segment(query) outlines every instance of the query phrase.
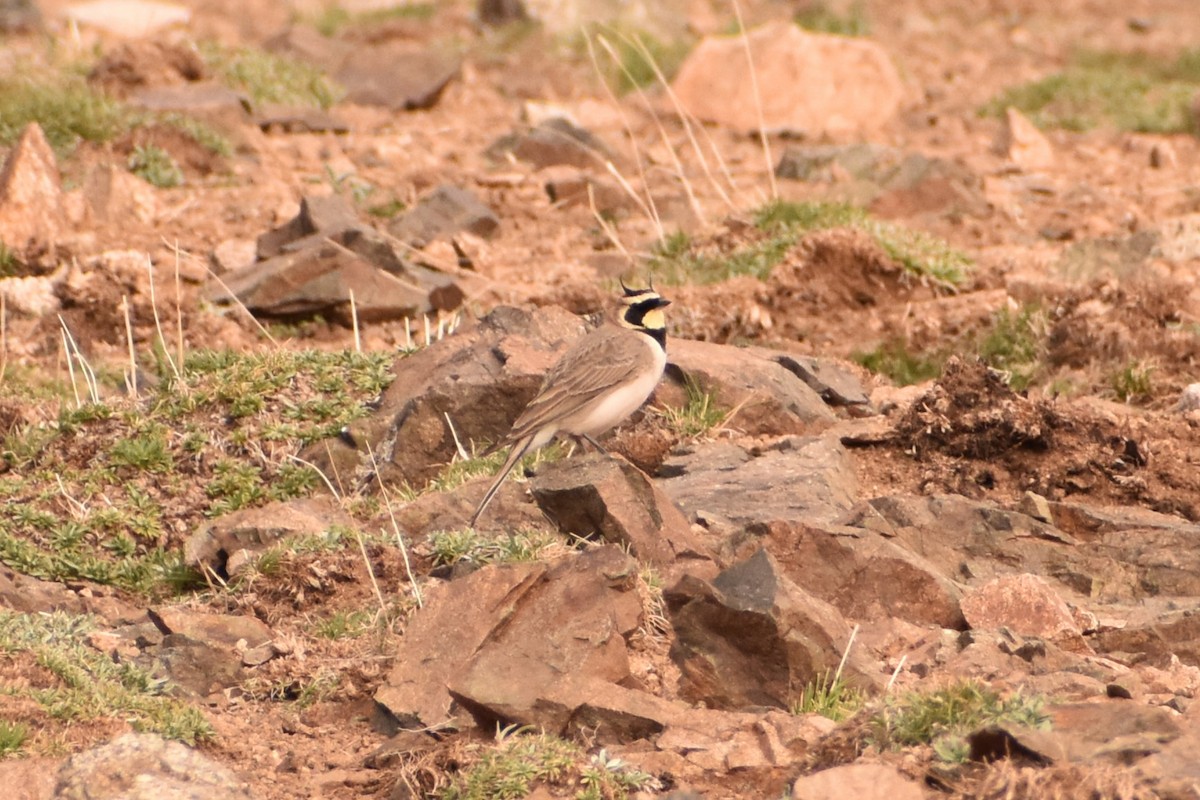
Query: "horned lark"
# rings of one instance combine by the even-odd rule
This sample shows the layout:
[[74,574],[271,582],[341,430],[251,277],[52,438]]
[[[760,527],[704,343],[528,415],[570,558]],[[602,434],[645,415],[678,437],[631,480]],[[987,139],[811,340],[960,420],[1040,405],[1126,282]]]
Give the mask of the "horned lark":
[[660,380],[665,367],[666,326],[663,308],[670,303],[652,289],[631,289],[623,285],[622,308],[615,322],[606,322],[574,343],[548,372],[537,394],[514,423],[510,433],[498,446],[512,445],[507,458],[468,523],[473,527],[515,464],[527,453],[548,443],[558,434],[585,439],[599,448],[594,438],[621,422],[643,404]]

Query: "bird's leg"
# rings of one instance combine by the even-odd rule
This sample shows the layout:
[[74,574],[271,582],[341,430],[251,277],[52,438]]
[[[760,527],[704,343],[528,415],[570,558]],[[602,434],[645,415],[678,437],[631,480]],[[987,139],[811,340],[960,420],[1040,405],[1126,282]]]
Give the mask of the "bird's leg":
[[611,458],[611,454],[594,438],[587,434],[583,434],[582,438],[586,440],[590,445],[596,449],[596,451],[606,456]]

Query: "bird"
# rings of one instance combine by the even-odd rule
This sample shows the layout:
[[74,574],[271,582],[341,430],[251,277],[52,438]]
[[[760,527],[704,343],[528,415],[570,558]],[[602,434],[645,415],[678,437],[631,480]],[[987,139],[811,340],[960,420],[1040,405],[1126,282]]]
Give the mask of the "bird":
[[671,303],[655,291],[651,281],[648,289],[631,288],[622,283],[621,309],[614,320],[608,320],[576,341],[548,371],[537,393],[513,424],[507,436],[494,447],[492,451],[511,446],[507,458],[470,519],[469,525],[472,529],[512,469],[524,455],[545,445],[557,436],[563,435],[587,441],[599,450],[605,452],[595,438],[624,420],[644,403],[661,379],[666,365],[666,319],[663,309]]

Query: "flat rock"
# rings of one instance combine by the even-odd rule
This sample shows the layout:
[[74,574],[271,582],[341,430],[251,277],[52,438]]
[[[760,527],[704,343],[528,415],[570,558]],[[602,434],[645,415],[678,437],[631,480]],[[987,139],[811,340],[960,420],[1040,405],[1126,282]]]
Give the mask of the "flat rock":
[[485,238],[495,234],[501,222],[494,212],[469,191],[452,185],[442,185],[421,199],[411,210],[389,223],[389,232],[395,237],[421,248],[438,238],[451,237],[463,231]]
[[1190,666],[1200,666],[1200,605],[1193,603],[1191,608],[1179,610],[1166,610],[1158,612],[1152,619],[1133,621],[1118,628],[1102,629],[1089,639],[1096,652],[1102,653],[1123,654],[1126,658],[1133,653],[1147,658],[1153,663],[1161,665],[1176,660]]
[[144,0],[96,0],[91,2],[69,6],[66,10],[66,16],[76,24],[93,27],[115,35],[132,39],[145,38],[165,28],[188,23],[191,17],[191,11],[183,6]]
[[791,796],[795,800],[840,800],[851,797],[861,800],[924,800],[926,794],[918,783],[903,775],[893,766],[883,764],[856,763],[837,766],[798,778],[793,784]]
[[[1122,700],[1111,700],[1103,702],[1054,705],[1045,709],[1051,720],[1046,729],[1031,729],[1018,726],[997,726],[1024,750],[1050,764],[1106,764],[1128,767],[1149,755],[1161,752],[1184,732],[1172,713],[1163,707],[1147,706]],[[994,737],[995,727],[987,732]],[[979,733],[971,738],[978,740]]]
[[274,633],[266,624],[252,616],[216,614],[174,608],[161,608],[147,610],[148,617],[164,635],[178,634],[203,643],[231,648],[238,646],[253,648],[270,642],[274,637]]
[[990,213],[990,207],[983,193],[983,180],[962,162],[866,143],[843,145],[792,145],[785,149],[775,170],[778,177],[816,183],[843,184],[838,191],[882,216],[905,217],[925,213],[958,213],[984,217]]
[[402,43],[391,43],[383,45],[356,49],[348,55],[334,74],[335,81],[346,90],[345,101],[365,105],[379,106],[393,110],[407,110],[428,109],[436,104],[446,86],[461,72],[461,62],[458,56],[448,51],[418,48]]
[[229,648],[222,646],[216,646],[194,639],[182,634],[169,634],[164,636],[161,643],[136,659],[153,677],[168,680],[190,697],[204,699],[241,684],[245,679],[240,657]]
[[149,733],[128,733],[71,757],[59,772],[54,793],[55,800],[234,800],[253,797],[246,783],[227,768],[206,755],[179,743]]
[[672,456],[661,467],[659,485],[687,514],[715,533],[729,534],[749,524],[783,521],[833,522],[855,505],[858,498],[857,479],[847,450],[834,438],[789,437],[776,442],[769,450],[751,451],[732,443],[716,442],[701,445],[691,452]]
[[703,547],[692,535],[688,521],[665,493],[634,466],[624,459],[592,454],[550,464],[533,479],[531,486],[533,496],[540,507],[563,531],[587,538],[597,537],[612,544],[627,548],[637,558],[659,565],[669,564],[679,558],[705,558]]
[[[776,562],[764,549],[722,572],[710,583],[687,574],[664,594],[675,637],[671,647],[671,659],[680,667],[680,697],[692,703],[703,702],[710,708],[737,709],[753,706],[790,707],[796,688],[836,669],[850,638],[850,627],[834,607],[804,592],[784,575]],[[845,673],[852,682],[868,679],[860,655],[851,651]]]
[[4,564],[0,564],[0,607],[23,613],[46,613],[59,610],[77,613],[81,613],[85,610],[82,598],[61,583],[43,580],[17,572]]
[[0,239],[8,247],[18,251],[26,249],[32,244],[51,245],[61,235],[65,222],[62,185],[55,156],[38,123],[30,123],[25,128],[0,170]]
[[188,565],[212,571],[224,579],[233,576],[255,555],[278,543],[295,538],[320,536],[336,525],[352,527],[354,522],[331,500],[318,497],[271,503],[257,508],[243,509],[203,523],[184,544],[184,560]]
[[[676,340],[669,343],[667,380],[683,392],[691,381],[703,391],[711,394],[719,407],[737,411],[725,424],[751,435],[774,435],[815,432],[832,423],[837,417],[817,393],[794,371],[786,367],[769,351],[759,348],[748,349],[693,340]],[[671,403],[670,395],[663,395],[664,402]]]
[[339,134],[344,134],[350,132],[350,126],[346,121],[318,108],[286,106],[275,104],[268,104],[260,107],[254,115],[254,123],[265,131],[281,131],[287,133],[318,133],[325,132]]
[[[761,98],[761,125],[773,133],[787,132],[818,138],[825,136],[866,136],[883,128],[896,114],[905,95],[898,73],[883,49],[869,40],[810,33],[789,22],[769,24],[746,33]],[[742,36],[706,37],[687,57],[671,85],[683,106],[699,119],[724,125],[742,132],[760,128],[759,108],[751,91],[751,74]]]
[[1021,636],[1036,636],[1056,641],[1069,639],[1081,643],[1081,633],[1068,605],[1045,579],[1037,575],[1023,573],[999,576],[966,593],[961,604],[963,615],[972,629],[993,629],[1004,627]]
[[154,111],[175,111],[206,114],[221,114],[230,113],[239,117],[246,117],[250,107],[250,102],[247,96],[219,83],[203,81],[171,86],[155,86],[142,89],[132,94],[127,100],[131,105]]
[[509,154],[539,170],[555,166],[568,166],[600,172],[605,169],[605,163],[614,160],[613,152],[594,134],[561,117],[546,120],[529,130],[500,138],[488,148],[487,155],[493,159],[498,160]]

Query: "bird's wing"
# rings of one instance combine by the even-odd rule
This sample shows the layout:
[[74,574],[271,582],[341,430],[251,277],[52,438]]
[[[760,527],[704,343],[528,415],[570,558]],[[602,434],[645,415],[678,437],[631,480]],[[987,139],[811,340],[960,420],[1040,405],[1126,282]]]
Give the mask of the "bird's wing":
[[642,340],[644,334],[611,326],[605,326],[585,336],[574,344],[549,371],[538,393],[514,423],[507,442],[517,441],[554,420],[564,418],[597,398],[609,389],[631,380],[652,363],[652,354]]

